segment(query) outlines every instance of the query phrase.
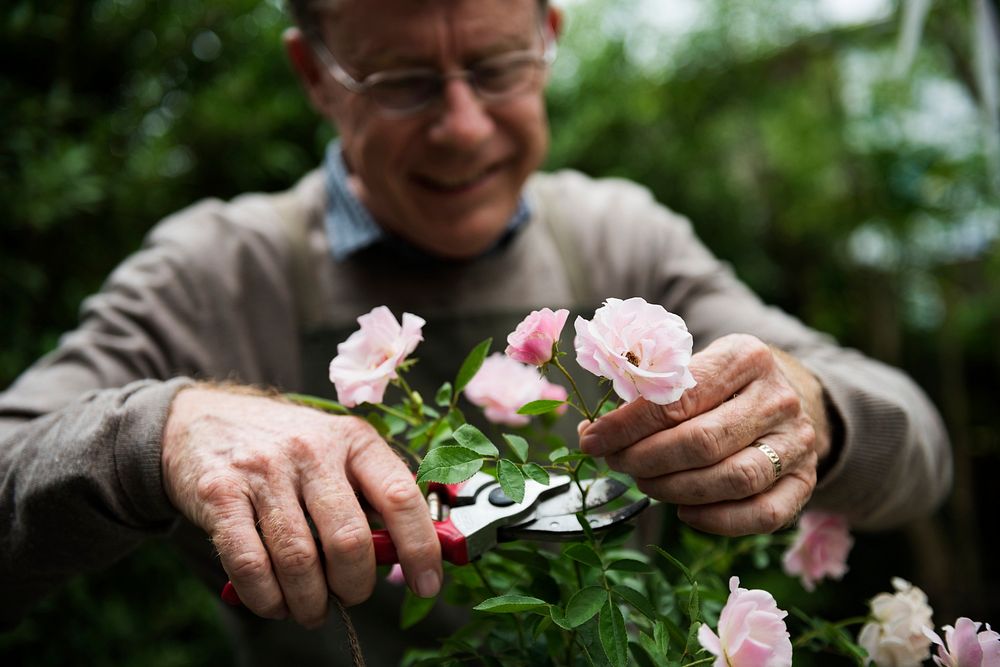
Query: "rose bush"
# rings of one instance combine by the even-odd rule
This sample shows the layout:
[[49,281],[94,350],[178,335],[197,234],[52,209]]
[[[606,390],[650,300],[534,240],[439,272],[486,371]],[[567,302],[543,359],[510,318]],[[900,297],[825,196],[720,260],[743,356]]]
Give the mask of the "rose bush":
[[[826,578],[842,578],[852,541],[843,517],[806,511],[794,535],[710,538],[678,525],[670,538],[640,550],[627,543],[628,525],[606,533],[594,533],[582,513],[579,518],[583,539],[551,549],[520,543],[501,544],[467,567],[447,566],[444,602],[475,610],[468,624],[436,648],[410,651],[407,667],[473,664],[595,666],[654,665],[668,667],[710,664],[729,667],[784,666],[794,663],[793,651],[819,651],[836,654],[855,665],[917,665],[928,659],[931,640],[938,644],[937,665],[997,667],[998,634],[964,618],[944,628],[945,641],[933,634],[932,612],[922,591],[901,579],[893,580],[896,593],[876,595],[868,618],[832,623],[797,612],[790,617],[769,591],[742,587],[732,570],[743,557],[760,568],[777,561],[810,592]],[[341,404],[313,397],[296,397],[311,406],[343,413],[346,407],[368,406],[364,416],[384,438],[414,460],[418,483],[457,483],[482,470],[494,475],[507,495],[520,503],[527,479],[547,485],[550,473],[570,476],[583,494],[583,480],[612,474],[602,462],[582,454],[550,430],[554,419],[532,419],[573,409],[589,419],[639,396],[662,403],[677,400],[695,382],[687,368],[693,344],[681,318],[640,299],[608,299],[591,320],[576,319],[574,347],[581,367],[611,381],[612,388],[596,406],[587,406],[571,373],[562,365],[559,337],[569,313],[544,309],[531,313],[508,338],[507,356],[490,353],[491,340],[483,341],[463,361],[454,379],[441,385],[431,405],[410,389],[404,378],[425,321],[405,313],[401,323],[383,306],[358,319],[362,328],[341,345],[329,371]],[[407,594],[400,614],[403,628],[419,622],[436,602]],[[461,395],[483,410],[496,431],[488,434],[467,423],[459,402]],[[564,376],[573,392],[544,378],[553,368]],[[399,404],[381,403],[389,384],[400,390]],[[844,628],[864,623],[856,643]],[[402,582],[398,566],[385,572],[392,582]]]

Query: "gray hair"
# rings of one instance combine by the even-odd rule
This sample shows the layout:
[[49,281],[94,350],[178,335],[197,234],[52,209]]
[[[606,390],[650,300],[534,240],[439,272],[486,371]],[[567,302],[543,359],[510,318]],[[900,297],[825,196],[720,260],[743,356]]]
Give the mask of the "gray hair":
[[[315,34],[317,26],[316,19],[320,12],[335,12],[345,0],[286,0],[292,17],[297,26],[306,34]],[[540,16],[544,17],[550,0],[537,0]]]

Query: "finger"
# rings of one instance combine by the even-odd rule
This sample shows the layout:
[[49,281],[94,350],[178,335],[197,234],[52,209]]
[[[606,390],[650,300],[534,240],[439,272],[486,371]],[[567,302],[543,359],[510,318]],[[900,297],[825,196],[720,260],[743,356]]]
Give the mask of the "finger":
[[432,597],[439,592],[443,579],[440,545],[426,501],[415,482],[412,474],[394,452],[379,439],[375,438],[377,442],[361,447],[350,460],[353,472],[362,491],[382,518],[395,544],[400,563],[410,588],[420,597]]
[[637,487],[644,493],[661,501],[681,505],[701,505],[746,498],[765,492],[776,482],[780,475],[787,475],[800,466],[808,453],[804,444],[788,440],[780,440],[771,434],[766,441],[779,458],[780,468],[775,465],[767,455],[756,446],[748,446],[721,462],[711,466],[656,477],[636,478]]
[[328,592],[317,545],[307,522],[294,487],[284,478],[269,477],[266,483],[255,489],[254,500],[260,520],[259,524],[275,575],[279,583],[292,618],[300,624],[308,628],[317,627],[323,623],[326,617],[328,605]]
[[815,469],[807,466],[781,479],[768,491],[742,500],[720,502],[707,505],[683,505],[678,507],[678,518],[694,528],[710,533],[733,537],[742,535],[771,533],[791,524],[810,497],[815,484]]
[[671,428],[695,416],[706,412],[720,405],[744,388],[773,365],[773,357],[769,348],[757,338],[744,335],[731,335],[717,340],[692,358],[689,368],[697,384],[684,392],[679,400],[667,405],[658,405],[639,398],[601,417],[585,430],[580,440],[581,451],[593,456],[606,456],[660,431]]
[[670,429],[659,431],[625,448],[607,456],[607,462],[612,469],[637,477],[651,477],[715,465],[740,451],[756,440],[776,429],[784,422],[800,413],[800,403],[797,395],[788,387],[773,387],[757,381],[744,388],[744,392],[707,412],[696,416]]
[[344,472],[342,468],[328,471],[317,476],[303,486],[303,498],[319,535],[326,561],[325,569],[326,581],[322,589],[325,595],[326,587],[346,605],[359,604],[371,596],[375,585],[375,559],[369,520]]
[[284,595],[274,574],[267,551],[256,529],[256,517],[249,499],[242,496],[218,505],[214,523],[207,531],[219,555],[221,563],[244,605],[258,616],[279,620],[287,617],[289,612],[284,600]]

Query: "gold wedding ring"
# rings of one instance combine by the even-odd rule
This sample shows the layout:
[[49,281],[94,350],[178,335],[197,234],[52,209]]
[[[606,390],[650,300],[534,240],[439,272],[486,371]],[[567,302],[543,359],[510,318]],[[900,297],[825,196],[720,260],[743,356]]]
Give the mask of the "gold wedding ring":
[[772,447],[765,443],[758,441],[753,445],[763,453],[770,461],[772,465],[774,473],[774,481],[777,481],[782,472],[782,464],[780,458]]

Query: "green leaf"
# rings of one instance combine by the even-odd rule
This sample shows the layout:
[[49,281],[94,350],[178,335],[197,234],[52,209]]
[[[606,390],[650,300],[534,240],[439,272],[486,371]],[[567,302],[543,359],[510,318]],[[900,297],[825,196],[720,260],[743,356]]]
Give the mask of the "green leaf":
[[662,621],[657,621],[653,627],[653,638],[657,648],[664,657],[668,654],[669,644],[669,634],[665,625]]
[[607,591],[599,586],[589,586],[578,591],[571,597],[566,606],[564,618],[566,625],[559,624],[566,629],[573,629],[588,621],[599,612],[608,598]]
[[691,623],[687,639],[684,650],[685,654],[691,652],[693,648],[698,646],[697,640],[697,636],[701,623],[699,620]]
[[564,610],[560,607],[556,605],[550,605],[549,610],[550,617],[555,624],[564,629],[569,630],[572,628],[566,618]]
[[655,664],[660,665],[666,664],[666,653],[661,654],[654,640],[644,633],[640,632],[638,635],[638,643],[651,659],[653,659]]
[[389,435],[394,436],[404,432],[409,425],[406,421],[393,415],[387,415],[384,419],[389,429]]
[[567,463],[590,458],[584,453],[577,451],[569,451],[567,448],[563,447],[550,453],[549,458],[554,463]]
[[691,585],[697,584],[691,572],[686,566],[673,556],[661,548],[655,545],[646,545],[652,548],[663,557],[680,570]]
[[430,443],[430,448],[436,448],[444,442],[452,440],[453,431],[451,427],[446,424],[441,426],[433,432],[433,436]]
[[602,403],[598,408],[596,412],[597,416],[599,417],[609,413],[617,408],[617,400],[614,398],[609,398]]
[[483,462],[480,454],[468,448],[459,446],[441,446],[429,451],[421,463],[417,473],[417,483],[428,482],[455,483],[466,480],[476,473],[482,466]]
[[593,529],[588,520],[585,513],[581,511],[575,513],[575,516],[588,541],[594,544],[595,540],[595,537]]
[[466,422],[464,415],[461,410],[457,408],[453,408],[446,414],[446,421],[452,430],[456,430]]
[[653,568],[647,563],[633,559],[620,559],[614,561],[607,566],[607,570],[623,571],[627,572],[646,573],[653,571]]
[[310,395],[294,393],[287,393],[283,395],[293,402],[329,412],[348,415],[352,412],[340,403],[330,400]]
[[500,459],[497,468],[498,477],[502,490],[507,496],[516,503],[520,503],[524,500],[525,490],[525,479],[521,471],[514,463],[507,459]]
[[525,463],[521,469],[522,473],[527,477],[539,483],[548,486],[550,481],[548,472],[543,468],[537,464],[533,463]]
[[423,598],[415,595],[407,588],[401,609],[400,624],[400,628],[405,630],[411,627],[427,616],[436,602],[436,598]]
[[566,403],[566,401],[562,401],[546,399],[540,399],[528,403],[524,405],[517,410],[517,414],[526,415],[541,415],[552,411]]
[[586,565],[597,568],[602,568],[602,563],[599,556],[589,544],[581,543],[575,543],[566,547],[564,551],[564,555]]
[[564,446],[556,449],[552,451],[549,455],[549,461],[555,462],[559,459],[570,454],[569,449]]
[[435,423],[428,421],[410,429],[406,434],[406,438],[412,440],[425,434]]
[[652,621],[657,621],[657,614],[654,606],[646,596],[632,588],[624,585],[617,585],[612,588],[612,592],[621,598],[628,604]]
[[499,451],[495,445],[477,428],[470,424],[464,424],[455,431],[452,436],[459,444],[472,450],[484,457],[495,457],[499,455]]
[[463,362],[457,375],[454,385],[454,390],[456,394],[464,389],[480,368],[489,351],[492,342],[492,338],[488,338],[477,345],[468,355]]
[[452,396],[452,384],[449,382],[445,382],[438,389],[435,396],[435,403],[441,407],[446,407],[451,404]]
[[538,640],[544,632],[548,629],[552,622],[551,616],[542,616],[532,632],[533,639]]
[[375,428],[375,429],[382,438],[387,438],[390,433],[390,426],[379,413],[371,412],[367,414],[365,418],[368,423]]
[[698,588],[697,583],[694,583],[689,597],[687,613],[691,623],[684,650],[686,654],[692,647],[697,645],[696,641],[698,628],[700,625],[700,608]]
[[626,667],[628,658],[628,639],[623,616],[618,608],[612,601],[609,595],[600,613],[599,632],[602,645],[609,660],[614,667]]
[[538,598],[514,594],[509,594],[490,598],[484,601],[473,608],[475,610],[496,613],[517,613],[527,611],[532,611],[543,608],[548,607],[547,603]]
[[699,620],[701,616],[700,611],[700,607],[699,592],[697,583],[694,583],[689,597],[688,604],[687,614],[691,622],[693,623]]
[[514,453],[518,461],[523,463],[526,462],[529,450],[529,444],[523,437],[512,434],[503,434],[503,438],[507,445]]

